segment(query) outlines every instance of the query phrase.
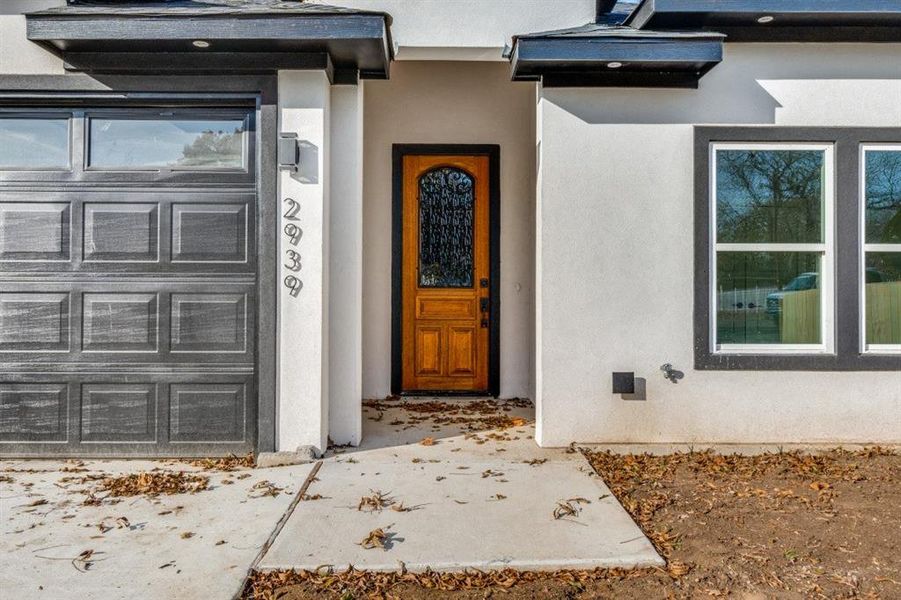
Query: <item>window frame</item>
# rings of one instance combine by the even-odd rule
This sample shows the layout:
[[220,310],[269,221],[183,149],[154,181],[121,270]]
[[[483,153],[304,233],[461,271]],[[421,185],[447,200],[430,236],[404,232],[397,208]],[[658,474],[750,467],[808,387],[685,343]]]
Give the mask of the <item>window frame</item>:
[[860,176],[859,201],[860,217],[859,221],[860,249],[859,277],[858,281],[860,296],[860,335],[859,340],[861,353],[871,355],[896,354],[901,355],[901,343],[895,344],[868,344],[866,337],[866,258],[868,252],[901,254],[901,244],[880,244],[868,243],[866,239],[867,184],[866,176],[867,152],[871,150],[901,152],[901,137],[897,143],[861,143],[859,147],[859,154],[860,158],[859,169]]
[[[901,354],[861,352],[860,292],[861,256],[860,145],[865,144],[886,143],[901,144],[901,127],[788,127],[764,125],[745,125],[723,126],[695,125],[694,130],[694,298],[693,317],[694,339],[694,369],[699,370],[778,371],[901,371]],[[763,352],[731,353],[713,352],[711,342],[711,277],[711,215],[710,181],[711,143],[731,143],[750,144],[828,144],[834,147],[834,210],[832,214],[834,234],[834,315],[832,352]]]
[[[709,188],[710,214],[710,303],[711,309],[709,318],[710,334],[710,351],[715,354],[729,355],[750,354],[830,354],[834,352],[834,317],[835,237],[834,233],[835,185],[834,145],[819,143],[775,142],[766,143],[750,142],[714,142],[709,145],[710,157]],[[814,151],[823,153],[823,189],[822,242],[774,243],[738,243],[717,241],[717,165],[717,153],[721,150],[772,151]],[[819,254],[820,283],[820,344],[719,344],[717,340],[717,255],[726,252],[799,252]]]

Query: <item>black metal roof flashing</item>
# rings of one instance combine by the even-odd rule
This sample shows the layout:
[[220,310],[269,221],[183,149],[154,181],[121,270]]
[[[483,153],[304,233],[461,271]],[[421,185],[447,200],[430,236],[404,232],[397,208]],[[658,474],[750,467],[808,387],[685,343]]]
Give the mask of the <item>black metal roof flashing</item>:
[[390,16],[386,13],[306,3],[299,0],[166,0],[119,2],[104,0],[80,0],[63,6],[26,14],[28,39],[43,45],[62,57],[70,69],[92,72],[123,73],[161,72],[170,73],[262,72],[283,69],[323,69],[335,83],[349,83],[361,78],[388,79],[393,50],[390,34]]
[[578,28],[525,35],[515,37],[510,55],[514,81],[541,81],[545,87],[645,87],[696,88],[701,77],[723,59],[723,35],[709,32],[667,32],[640,30],[627,27],[591,23]]
[[638,29],[673,30],[711,30],[726,34],[730,42],[901,42],[901,0],[643,0],[622,23]]

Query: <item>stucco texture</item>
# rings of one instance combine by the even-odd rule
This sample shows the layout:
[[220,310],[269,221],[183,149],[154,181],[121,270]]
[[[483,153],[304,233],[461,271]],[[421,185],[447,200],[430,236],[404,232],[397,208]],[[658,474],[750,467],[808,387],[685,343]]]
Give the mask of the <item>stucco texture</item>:
[[[725,60],[701,81],[699,90],[544,89],[539,105],[540,170],[538,200],[537,316],[538,442],[547,447],[573,442],[641,443],[896,443],[901,441],[901,372],[805,372],[693,371],[693,207],[694,203],[693,124],[901,126],[901,45],[728,45]],[[647,380],[647,400],[625,400],[610,392],[612,371],[632,371]],[[659,366],[669,362],[686,374],[677,385],[665,380]]]
[[533,322],[535,131],[535,85],[510,82],[508,65],[501,63],[400,62],[393,64],[391,80],[365,82],[364,137],[363,298],[363,397],[384,397],[390,390],[391,347],[391,298],[392,144],[402,143],[463,144],[499,144],[501,148],[501,277],[500,392],[502,397],[529,396]]

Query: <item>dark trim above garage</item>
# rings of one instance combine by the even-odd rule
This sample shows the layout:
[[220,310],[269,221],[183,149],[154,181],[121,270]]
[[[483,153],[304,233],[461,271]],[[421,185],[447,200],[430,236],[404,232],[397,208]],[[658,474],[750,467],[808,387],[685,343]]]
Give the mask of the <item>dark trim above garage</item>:
[[201,0],[177,0],[167,2],[81,3],[26,14],[28,39],[46,47],[63,58],[70,69],[91,72],[195,72],[274,71],[280,69],[322,69],[343,82],[355,81],[357,77],[383,79],[388,77],[393,53],[389,27],[391,18],[385,13],[353,10],[294,2]]
[[541,81],[545,87],[571,87],[575,86],[596,87],[624,86],[637,87],[697,87],[699,79],[723,59],[723,36],[715,33],[658,32],[640,31],[629,28],[590,24],[580,28],[521,36],[515,39],[511,57],[513,79],[523,81]]
[[727,34],[729,42],[898,42],[901,38],[901,4],[896,0],[642,0],[622,24],[639,29],[672,30],[707,30]]

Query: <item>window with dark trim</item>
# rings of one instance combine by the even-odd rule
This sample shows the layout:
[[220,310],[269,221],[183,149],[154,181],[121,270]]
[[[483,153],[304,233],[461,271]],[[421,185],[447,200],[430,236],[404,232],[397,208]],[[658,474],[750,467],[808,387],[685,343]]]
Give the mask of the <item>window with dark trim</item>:
[[901,128],[849,128],[697,127],[695,131],[695,366],[699,369],[775,370],[901,370]]

